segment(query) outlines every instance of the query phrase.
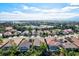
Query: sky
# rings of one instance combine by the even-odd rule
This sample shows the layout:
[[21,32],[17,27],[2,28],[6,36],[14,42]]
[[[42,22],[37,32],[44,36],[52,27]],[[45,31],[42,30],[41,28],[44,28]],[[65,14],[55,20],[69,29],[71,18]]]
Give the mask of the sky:
[[60,20],[58,21],[65,20],[69,20],[67,21],[71,20],[74,20],[79,21],[79,4],[65,3],[0,3],[0,20]]

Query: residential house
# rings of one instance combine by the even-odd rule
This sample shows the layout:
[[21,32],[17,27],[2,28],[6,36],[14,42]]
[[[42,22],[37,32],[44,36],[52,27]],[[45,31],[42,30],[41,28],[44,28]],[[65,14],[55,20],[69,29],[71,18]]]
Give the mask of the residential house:
[[79,37],[73,37],[71,38],[73,42],[71,42],[79,48]]
[[1,43],[0,41],[0,48],[1,48],[8,43],[9,39],[3,39]]
[[14,28],[10,26],[4,28],[6,29],[4,30],[9,31],[13,29]]
[[34,41],[33,45],[36,46],[40,46],[42,42],[38,39],[34,39]]
[[23,39],[22,40],[18,46],[20,51],[22,51],[23,52],[28,50],[32,44],[30,44],[32,43],[28,41],[30,40]]
[[2,33],[3,37],[9,37],[13,35],[11,32],[7,31],[8,32],[4,32],[3,35]]
[[61,46],[60,42],[59,42],[54,38],[50,38],[46,39],[46,40],[49,51],[53,52],[57,52],[59,49],[60,44]]
[[0,43],[0,48],[4,49],[5,50],[6,50],[11,47],[14,46],[18,46],[22,40],[23,39],[18,37],[14,38],[15,37],[8,39],[3,39],[3,43],[1,45]]
[[66,34],[73,33],[73,30],[71,29],[65,29],[64,31],[63,29],[63,34]]
[[74,49],[72,50],[79,48],[71,42],[66,39],[64,39],[62,43],[63,48],[68,49],[72,49],[70,50]]
[[17,44],[13,41],[15,40],[9,40],[6,44],[2,46],[3,51],[4,50],[7,50],[11,47],[16,45]]
[[21,33],[21,35],[28,36],[29,35],[29,31],[25,31]]

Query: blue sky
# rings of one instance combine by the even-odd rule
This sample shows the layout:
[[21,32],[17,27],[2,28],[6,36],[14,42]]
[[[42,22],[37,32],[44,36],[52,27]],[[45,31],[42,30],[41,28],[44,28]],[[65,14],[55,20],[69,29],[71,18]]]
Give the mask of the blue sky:
[[79,14],[79,5],[75,5],[68,3],[0,3],[0,20],[65,20],[74,19],[78,20]]
[[[23,7],[23,5],[30,7],[34,7],[46,9],[58,8],[59,9],[64,7],[70,4],[64,3],[25,3],[27,4],[23,3],[25,4],[17,3],[19,4],[15,3],[1,3],[0,6],[0,12],[7,11],[5,12],[9,12],[13,11],[18,10]],[[30,10],[30,12],[31,12],[31,11]]]

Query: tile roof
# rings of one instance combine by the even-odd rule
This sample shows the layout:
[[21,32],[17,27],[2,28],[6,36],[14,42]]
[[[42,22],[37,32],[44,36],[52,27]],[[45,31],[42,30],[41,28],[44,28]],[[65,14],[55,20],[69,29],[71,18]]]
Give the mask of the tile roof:
[[73,36],[72,40],[75,45],[79,48],[79,36],[78,38],[74,37]]
[[16,37],[15,38],[5,39],[3,39],[3,42],[0,46],[1,48],[2,46],[2,48],[11,46],[16,45],[18,46],[19,44],[22,40],[22,38]]
[[13,41],[15,40],[10,40],[6,43],[8,44],[6,44],[1,48],[7,47],[9,47],[15,45],[17,44]]
[[26,40],[22,40],[19,45],[19,47],[25,47],[29,48],[31,44],[30,42]]
[[8,36],[13,34],[10,32],[5,32],[4,35],[8,35]]
[[34,46],[40,46],[41,42],[39,39],[35,39],[34,42]]
[[9,27],[5,27],[5,30],[10,30],[14,28],[10,26]]
[[67,40],[66,39],[67,42],[62,43],[64,48],[77,48],[77,46]]
[[16,37],[17,38],[13,38],[13,39],[17,46],[22,40],[22,38]]
[[59,43],[56,39],[55,41],[55,38],[49,38],[47,39],[46,40],[48,45],[56,45],[56,46],[60,45],[60,41]]
[[7,44],[9,40],[7,39],[8,40],[4,39],[3,41],[4,42],[0,44],[0,48],[1,48],[6,44]]
[[37,39],[41,41],[41,42],[45,42],[43,37],[38,36],[34,39]]

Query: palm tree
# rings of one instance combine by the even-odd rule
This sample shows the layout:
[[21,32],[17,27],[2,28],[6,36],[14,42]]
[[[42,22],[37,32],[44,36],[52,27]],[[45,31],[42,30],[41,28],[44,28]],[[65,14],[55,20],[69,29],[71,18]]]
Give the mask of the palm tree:
[[65,49],[62,47],[60,47],[60,56],[64,56],[65,52]]
[[32,30],[31,25],[28,29],[28,30],[30,34],[29,36],[33,35],[32,34]]
[[1,48],[0,51],[0,56],[2,56],[3,52]]
[[17,46],[15,45],[11,47],[10,48],[9,50],[10,56],[14,56],[15,54],[18,50],[17,51]]
[[1,43],[2,45],[3,41],[0,37],[0,45]]
[[45,51],[46,47],[47,46],[43,43],[41,43],[40,47],[37,49],[33,48],[33,45],[25,54],[25,55],[30,56],[38,56],[42,55],[43,51]]

